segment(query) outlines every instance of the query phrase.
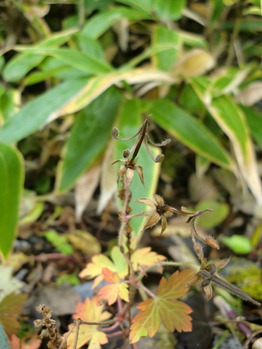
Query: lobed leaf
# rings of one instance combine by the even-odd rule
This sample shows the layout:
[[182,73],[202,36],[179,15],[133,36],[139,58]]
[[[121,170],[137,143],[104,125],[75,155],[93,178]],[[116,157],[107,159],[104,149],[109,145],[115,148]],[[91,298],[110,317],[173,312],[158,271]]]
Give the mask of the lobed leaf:
[[[74,320],[80,319],[87,322],[100,322],[109,319],[112,315],[108,312],[104,311],[104,306],[99,303],[96,296],[91,299],[86,299],[84,303],[78,303],[76,307],[76,312],[73,316]],[[108,342],[106,334],[99,330],[99,326],[95,325],[87,325],[83,324],[79,326],[78,339],[76,349],[80,348],[85,344],[89,342],[88,349],[100,349],[102,344],[104,344]],[[67,349],[75,349],[74,345],[76,333],[76,327],[74,327],[67,340]]]
[[98,296],[99,300],[107,299],[108,305],[111,305],[115,303],[119,297],[124,300],[124,301],[129,302],[129,296],[128,285],[125,283],[121,282],[121,280],[117,273],[115,273],[110,270],[104,267],[102,271],[104,278],[105,281],[110,282],[110,284],[102,287],[99,291]]
[[16,333],[19,328],[18,316],[19,316],[23,308],[24,303],[27,297],[25,294],[17,294],[15,292],[8,294],[0,303],[0,322],[3,326],[5,330],[5,331],[9,337],[13,334]]
[[189,306],[182,302],[175,300],[175,299],[184,295],[188,291],[188,286],[193,280],[195,273],[193,270],[185,270],[181,272],[176,272],[167,280],[164,278],[161,279],[156,297],[147,300],[139,304],[137,308],[142,311],[136,315],[132,322],[130,336],[130,343],[136,343],[141,337],[146,336],[153,337],[159,329],[161,323],[170,331],[176,330],[179,332],[186,332],[191,331],[192,327],[190,314],[192,310]]

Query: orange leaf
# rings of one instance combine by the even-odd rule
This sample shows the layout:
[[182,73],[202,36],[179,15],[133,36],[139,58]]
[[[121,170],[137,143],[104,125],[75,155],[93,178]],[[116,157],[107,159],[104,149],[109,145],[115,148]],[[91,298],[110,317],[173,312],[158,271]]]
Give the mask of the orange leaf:
[[79,276],[90,279],[95,277],[93,288],[97,286],[104,278],[102,271],[106,268],[118,274],[120,277],[125,278],[128,272],[128,268],[127,263],[125,258],[121,252],[118,246],[114,246],[111,252],[111,257],[112,261],[107,257],[102,254],[97,255],[92,258],[92,262],[87,264],[85,268],[80,272]]
[[137,342],[142,336],[146,336],[153,337],[159,329],[161,323],[170,331],[176,330],[180,332],[184,331],[185,332],[191,331],[192,327],[190,314],[192,310],[189,306],[182,302],[175,300],[175,299],[184,295],[188,291],[188,286],[192,281],[195,274],[194,270],[186,270],[181,272],[176,272],[167,280],[164,278],[161,279],[156,297],[147,300],[139,304],[138,307],[141,311],[133,320],[130,335],[130,342],[133,343]]
[[134,252],[131,257],[131,261],[134,269],[136,271],[140,270],[143,268],[152,266],[156,264],[161,261],[165,260],[166,258],[165,256],[157,254],[156,252],[151,251],[151,247],[147,247],[145,248],[139,249]]
[[0,322],[3,326],[5,330],[5,331],[9,337],[17,331],[19,327],[19,324],[17,319],[19,316],[22,310],[25,301],[27,297],[26,295],[13,292],[13,293],[8,294],[5,298],[4,297],[0,303]]
[[9,339],[10,349],[38,349],[40,346],[42,342],[41,339],[39,339],[37,335],[31,335],[24,338],[22,340],[17,337],[17,336],[13,334],[11,337],[10,341]]
[[[98,303],[98,299],[96,296],[91,299],[86,299],[84,303],[78,303],[76,307],[76,313],[72,316],[75,320],[80,318],[82,320],[88,322],[100,322],[109,319],[112,315],[108,312],[104,311],[104,306]],[[85,344],[89,342],[88,348],[96,349],[100,349],[102,347],[99,345],[107,343],[107,339],[106,334],[99,330],[97,325],[87,325],[81,324],[79,327],[78,340],[77,345],[77,349],[81,347]],[[67,340],[68,349],[74,348],[74,344],[76,333],[76,327],[74,327]]]
[[103,271],[104,279],[109,282],[113,283],[105,286],[100,289],[98,295],[99,300],[106,299],[109,305],[111,305],[116,302],[117,298],[119,297],[127,302],[129,301],[129,297],[128,286],[126,283],[121,282],[119,276],[108,269],[104,268]]

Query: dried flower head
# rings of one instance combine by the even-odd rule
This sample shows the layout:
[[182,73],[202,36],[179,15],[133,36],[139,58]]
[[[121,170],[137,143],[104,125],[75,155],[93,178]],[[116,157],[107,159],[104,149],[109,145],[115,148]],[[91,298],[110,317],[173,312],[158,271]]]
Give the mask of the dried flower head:
[[47,337],[49,340],[47,344],[47,348],[50,349],[66,349],[67,346],[65,341],[63,344],[63,339],[60,335],[57,328],[55,320],[51,318],[52,315],[51,308],[43,304],[40,305],[36,307],[36,309],[42,316],[43,317],[42,319],[38,319],[34,321],[34,325],[37,327],[43,327],[43,328],[39,336],[41,338]]
[[161,234],[166,230],[167,224],[167,217],[171,216],[172,214],[177,213],[175,209],[168,205],[166,205],[162,197],[156,194],[155,193],[154,198],[155,199],[143,198],[136,200],[137,202],[145,204],[153,208],[153,209],[150,213],[147,221],[144,227],[144,231],[145,230],[156,225],[161,219]]

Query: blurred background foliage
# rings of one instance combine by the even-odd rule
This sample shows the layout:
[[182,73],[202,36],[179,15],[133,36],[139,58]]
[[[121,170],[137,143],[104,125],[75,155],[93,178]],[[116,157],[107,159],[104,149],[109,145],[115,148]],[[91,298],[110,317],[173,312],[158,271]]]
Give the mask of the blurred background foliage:
[[[108,251],[115,243],[119,223],[117,217],[117,165],[110,165],[114,160],[122,158],[123,150],[130,146],[129,142],[112,141],[111,131],[114,126],[120,130],[120,138],[135,134],[146,115],[151,114],[150,131],[155,142],[171,137],[172,142],[163,149],[165,159],[161,166],[151,161],[145,148],[141,149],[137,161],[144,169],[145,183],[143,187],[136,173],[132,185],[132,208],[134,214],[147,209],[134,199],[152,196],[156,191],[174,206],[184,206],[193,210],[213,209],[214,213],[200,217],[198,221],[199,233],[203,229],[217,238],[222,246],[220,251],[207,251],[211,259],[235,255],[224,276],[257,299],[261,299],[261,271],[258,265],[261,259],[262,205],[261,177],[262,173],[262,122],[261,107],[262,87],[261,64],[261,4],[258,0],[21,0],[1,0],[0,6],[0,250],[8,265],[1,264],[0,324],[0,346],[9,349],[5,334],[12,335],[24,330],[17,320],[26,296],[17,293],[23,284],[11,275],[16,272],[25,283],[26,293],[30,293],[41,279],[50,288],[50,281],[62,286],[64,305],[60,296],[50,296],[55,305],[62,303],[60,314],[64,315],[64,306],[73,314],[75,305],[67,305],[70,295],[65,296],[64,283],[77,286],[80,282],[77,276],[85,261],[102,251]],[[197,264],[196,258],[183,241],[190,235],[187,225],[176,217],[169,221],[168,229],[155,246],[176,261]],[[132,226],[136,238],[141,238],[141,229],[144,217],[133,219]],[[11,348],[18,348],[18,339],[15,335]],[[148,246],[155,238],[145,233]],[[54,258],[58,263],[44,264],[49,258]],[[32,337],[36,349],[40,344],[39,339]],[[160,150],[152,146],[152,153],[155,157]],[[226,295],[226,299],[232,304],[236,301]],[[160,233],[157,229],[151,235]]]
[[[1,237],[0,249],[5,257],[10,252],[15,234],[20,200],[31,202],[20,211],[20,219],[35,221],[43,213],[45,200],[56,203],[74,190],[74,199],[78,221],[100,183],[98,213],[102,212],[116,191],[115,168],[110,166],[113,160],[121,157],[123,145],[110,141],[112,126],[121,125],[122,136],[128,136],[142,123],[143,115],[151,114],[155,138],[170,137],[175,141],[165,150],[166,161],[160,174],[168,189],[175,179],[180,185],[184,179],[178,169],[184,159],[185,149],[191,149],[189,159],[194,162],[195,175],[190,178],[188,193],[193,204],[205,199],[211,207],[215,206],[217,213],[215,221],[203,223],[206,228],[214,227],[229,216],[228,196],[235,209],[261,218],[262,193],[261,188],[261,164],[257,161],[261,155],[262,139],[261,94],[262,88],[260,62],[262,50],[260,37],[262,28],[259,0],[212,0],[206,1],[164,0],[129,0],[29,1],[3,0],[1,4],[0,44],[1,48],[0,121],[1,181],[0,202],[5,204],[0,211],[0,234],[6,233],[11,238],[4,242]],[[134,199],[151,195],[156,189],[160,171],[147,158],[146,152],[142,152],[138,161],[145,164],[145,188],[138,181],[134,181]],[[210,178],[205,177],[210,172],[223,189],[223,193],[210,189]],[[142,222],[138,220],[133,228],[138,236]],[[134,204],[133,211],[144,209]],[[24,176],[26,191],[21,190]],[[170,190],[163,193],[171,197]],[[196,193],[199,186],[203,192]]]

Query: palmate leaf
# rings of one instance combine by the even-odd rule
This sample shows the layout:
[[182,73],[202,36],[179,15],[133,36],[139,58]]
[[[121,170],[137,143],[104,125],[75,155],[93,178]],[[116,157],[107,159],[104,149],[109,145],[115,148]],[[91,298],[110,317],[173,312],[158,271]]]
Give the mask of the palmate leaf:
[[[99,304],[97,296],[90,299],[86,299],[84,303],[78,303],[76,307],[76,312],[73,317],[75,320],[80,319],[87,322],[99,322],[104,321],[110,318],[111,314],[108,312],[104,311],[104,305]],[[106,335],[98,329],[98,326],[94,325],[86,325],[82,324],[79,327],[78,339],[76,349],[81,348],[85,344],[89,342],[88,349],[100,349],[102,344],[104,344],[108,342]],[[68,337],[67,342],[67,349],[71,349],[75,348],[74,345],[76,333],[76,326]]]
[[167,281],[163,276],[160,282],[156,297],[147,300],[141,303],[138,307],[141,311],[133,320],[130,335],[130,342],[133,343],[137,342],[141,337],[146,336],[153,337],[159,329],[161,323],[170,331],[176,330],[179,332],[188,332],[192,330],[191,317],[188,315],[193,311],[190,307],[184,303],[175,299],[181,297],[187,292],[189,284],[193,282],[193,278],[195,273],[193,270],[185,270],[181,272],[176,271]]
[[22,310],[23,306],[24,303],[27,297],[26,295],[22,294],[17,294],[14,292],[8,295],[1,301],[0,306],[0,322],[3,326],[5,330],[5,331],[9,337],[17,331],[19,327],[18,318]]
[[[115,246],[112,250],[110,255],[112,259],[110,259],[102,254],[97,255],[92,258],[92,262],[87,264],[85,268],[80,272],[79,276],[83,278],[89,278],[87,279],[95,278],[93,287],[96,287],[101,281],[105,279],[103,272],[105,268],[112,272],[117,274],[121,279],[125,279],[128,273],[128,267],[127,262],[124,256],[120,251],[119,247]],[[131,261],[133,266],[134,271],[138,271],[143,270],[143,268],[152,266],[165,259],[165,257],[156,253],[150,250],[152,249],[148,247],[147,248],[139,249],[134,252],[131,257]]]
[[120,277],[115,273],[106,268],[103,269],[103,274],[105,281],[110,282],[110,284],[103,287],[99,290],[98,296],[99,300],[101,300],[106,299],[109,305],[110,305],[114,304],[119,296],[122,299],[127,302],[129,301],[129,295],[128,286],[126,283],[122,282],[121,281]]

